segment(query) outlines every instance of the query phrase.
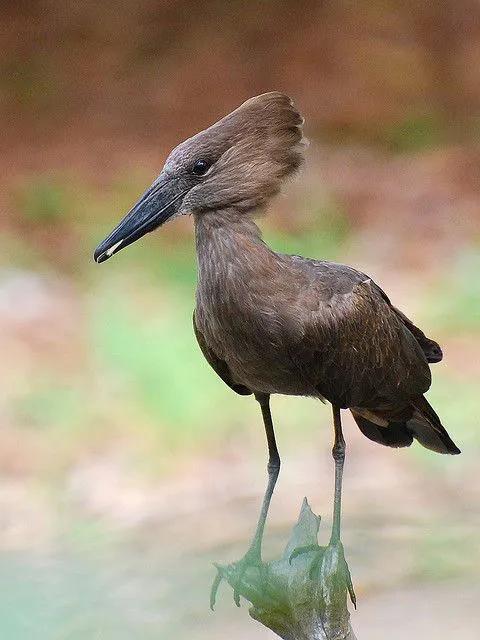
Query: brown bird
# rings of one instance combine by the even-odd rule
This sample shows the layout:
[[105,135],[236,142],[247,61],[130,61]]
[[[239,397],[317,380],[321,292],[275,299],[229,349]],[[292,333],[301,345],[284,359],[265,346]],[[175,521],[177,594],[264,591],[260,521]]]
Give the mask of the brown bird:
[[[340,531],[341,493],[345,447],[339,410],[349,409],[363,434],[375,442],[392,447],[408,447],[414,439],[425,447],[439,453],[460,453],[423,394],[431,387],[430,364],[442,360],[442,350],[393,305],[385,293],[366,275],[346,265],[273,252],[264,242],[253,218],[268,205],[287,177],[295,173],[303,159],[302,118],[289,97],[273,91],[250,99],[213,125],[180,144],[171,152],[158,178],[113,231],[98,247],[94,256],[99,263],[177,215],[193,214],[198,265],[198,284],[193,322],[195,334],[204,356],[221,379],[239,395],[253,394],[261,407],[269,451],[268,473],[269,479],[255,535],[241,566],[261,565],[261,545],[266,518],[280,466],[269,404],[270,394],[309,396],[329,401],[333,407],[335,483],[333,524],[329,548],[341,552]],[[351,591],[348,570],[345,577]]]

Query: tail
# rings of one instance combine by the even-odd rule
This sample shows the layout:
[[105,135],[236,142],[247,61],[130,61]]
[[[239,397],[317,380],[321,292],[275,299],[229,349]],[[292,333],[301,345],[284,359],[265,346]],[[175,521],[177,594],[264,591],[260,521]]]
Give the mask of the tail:
[[378,410],[367,410],[360,408],[352,408],[351,412],[357,424],[364,435],[375,442],[392,447],[405,447],[411,445],[414,438],[426,448],[439,453],[455,455],[461,453],[441,423],[439,418],[424,396],[419,396],[412,401],[400,418],[396,417],[392,418],[386,417],[393,412],[384,409]]

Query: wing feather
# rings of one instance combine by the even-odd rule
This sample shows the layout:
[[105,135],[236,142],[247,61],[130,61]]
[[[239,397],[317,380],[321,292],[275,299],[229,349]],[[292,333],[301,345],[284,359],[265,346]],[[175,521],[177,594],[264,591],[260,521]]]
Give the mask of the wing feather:
[[[312,362],[307,362],[309,351],[316,364],[316,387],[323,397],[342,407],[363,406],[377,406],[393,400],[400,403],[423,394],[431,385],[431,375],[428,363],[429,355],[433,357],[434,344],[441,351],[437,344],[431,341],[400,312],[392,306],[387,296],[368,276],[344,265],[318,261],[309,261],[308,270],[311,274],[310,286],[299,293],[300,299],[297,307],[304,309],[304,324],[305,329],[300,357],[305,371],[312,367]],[[312,309],[312,295],[316,295],[317,305]]]
[[252,391],[242,384],[238,384],[233,381],[231,375],[229,368],[226,362],[216,356],[216,355],[207,345],[203,335],[198,328],[195,321],[195,311],[193,314],[193,325],[194,331],[197,341],[204,356],[207,361],[220,378],[233,390],[240,395],[251,395]]

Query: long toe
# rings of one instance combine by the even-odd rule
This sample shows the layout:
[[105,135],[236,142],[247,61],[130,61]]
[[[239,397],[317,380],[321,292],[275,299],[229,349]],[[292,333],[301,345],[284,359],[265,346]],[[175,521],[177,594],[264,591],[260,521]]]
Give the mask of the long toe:
[[[259,588],[263,589],[266,583],[267,577],[267,565],[263,563],[260,552],[254,548],[250,548],[247,552],[240,560],[227,566],[215,565],[217,572],[213,582],[210,594],[210,609],[214,609],[217,595],[220,584],[224,579],[233,589],[233,597],[236,605],[240,607],[240,595],[246,596]],[[253,571],[257,571],[257,575],[253,575]],[[249,572],[251,576],[249,580]]]
[[243,583],[247,573],[250,569],[257,569],[259,573],[258,579],[262,582],[264,576],[265,566],[262,560],[260,551],[255,548],[251,548],[247,552],[244,557],[232,565],[234,570],[233,589],[234,591],[233,595],[235,604],[239,607],[240,605],[240,595],[244,585]]
[[212,584],[210,592],[210,608],[213,612],[215,607],[217,594],[221,583],[224,578],[224,569],[221,565],[215,564],[217,571],[216,575]]

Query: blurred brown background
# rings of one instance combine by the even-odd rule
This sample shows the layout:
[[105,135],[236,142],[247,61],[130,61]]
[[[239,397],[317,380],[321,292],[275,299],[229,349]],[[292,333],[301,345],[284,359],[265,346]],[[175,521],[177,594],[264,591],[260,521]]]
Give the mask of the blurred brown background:
[[[91,260],[92,250],[160,170],[170,148],[255,94],[274,89],[290,94],[304,114],[310,143],[307,167],[261,222],[266,238],[276,249],[348,262],[368,272],[419,325],[444,345],[445,360],[434,368],[434,382],[429,397],[464,454],[456,459],[440,457],[418,448],[390,451],[363,439],[347,419],[348,454],[345,487],[345,542],[360,604],[352,622],[360,638],[477,637],[479,587],[478,386],[480,382],[480,65],[480,5],[474,0],[405,1],[222,1],[4,2],[0,9],[0,103],[3,187],[0,193],[0,343],[3,365],[0,375],[0,636],[14,640],[169,638],[273,638],[234,607],[226,591],[214,616],[207,609],[213,561],[229,562],[239,558],[252,531],[264,483],[265,445],[256,403],[233,395],[204,364],[191,330],[195,269],[191,220],[178,220],[99,268]],[[282,548],[304,494],[324,517],[323,535],[328,531],[332,481],[330,410],[310,400],[275,397],[273,406],[284,463],[272,510],[266,545],[267,558]]]

